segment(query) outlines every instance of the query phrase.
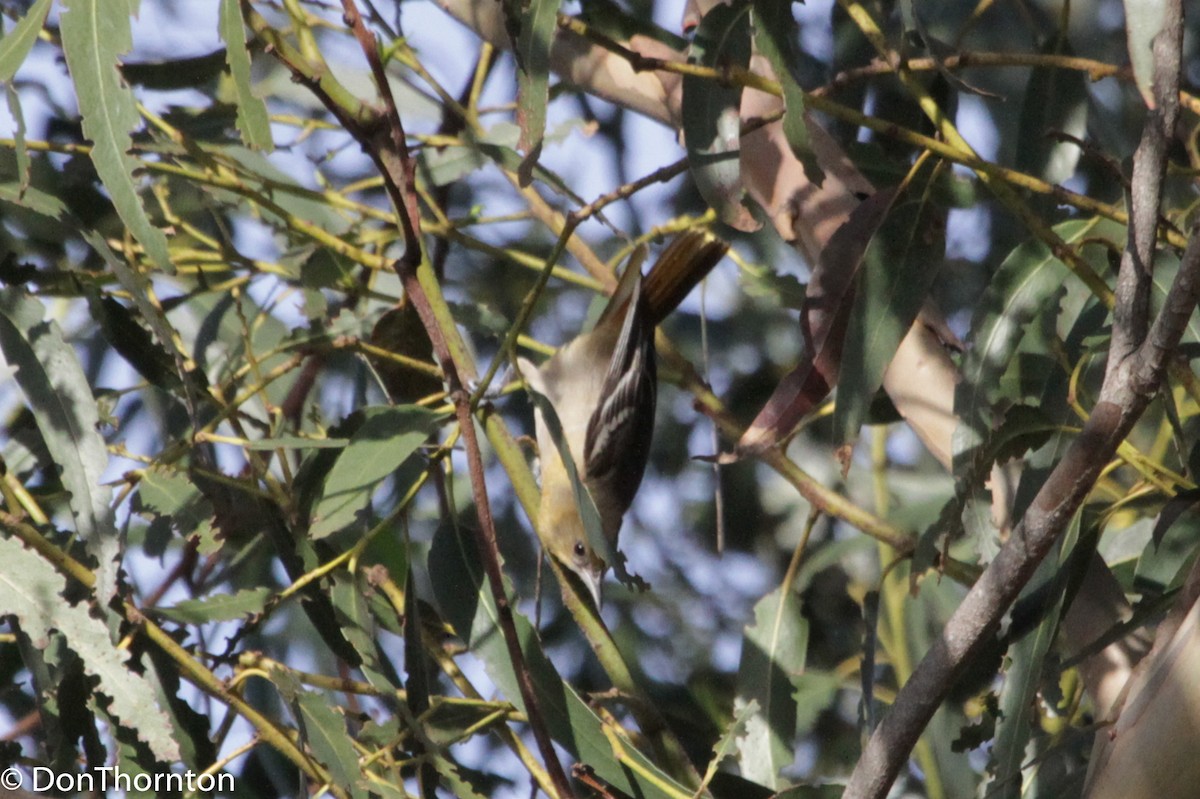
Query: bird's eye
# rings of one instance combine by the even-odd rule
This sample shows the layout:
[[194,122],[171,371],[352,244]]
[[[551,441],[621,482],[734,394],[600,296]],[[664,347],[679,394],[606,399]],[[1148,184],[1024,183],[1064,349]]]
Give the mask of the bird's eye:
[[577,541],[574,546],[574,550],[573,551],[576,558],[582,559],[586,554],[586,547],[582,541]]

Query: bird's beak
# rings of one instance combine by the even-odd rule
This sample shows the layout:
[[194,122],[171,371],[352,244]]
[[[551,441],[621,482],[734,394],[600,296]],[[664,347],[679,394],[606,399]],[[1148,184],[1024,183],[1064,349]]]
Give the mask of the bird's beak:
[[592,569],[584,569],[580,575],[594,602],[597,611],[601,610],[603,599],[602,595],[603,581],[603,571]]

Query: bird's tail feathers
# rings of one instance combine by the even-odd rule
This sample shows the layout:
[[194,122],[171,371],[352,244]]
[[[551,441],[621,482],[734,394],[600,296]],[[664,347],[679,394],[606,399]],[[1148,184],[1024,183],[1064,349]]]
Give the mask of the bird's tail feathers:
[[705,230],[689,230],[677,236],[660,255],[644,279],[642,293],[650,323],[656,325],[672,312],[692,290],[720,261],[729,249],[728,244]]

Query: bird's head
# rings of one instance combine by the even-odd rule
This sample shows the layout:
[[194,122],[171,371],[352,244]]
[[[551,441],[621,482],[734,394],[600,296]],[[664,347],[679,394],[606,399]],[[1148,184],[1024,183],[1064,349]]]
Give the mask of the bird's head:
[[573,501],[556,504],[543,502],[542,535],[544,546],[555,559],[578,578],[594,600],[597,609],[601,608],[603,579],[607,566],[604,560],[589,544],[586,532]]

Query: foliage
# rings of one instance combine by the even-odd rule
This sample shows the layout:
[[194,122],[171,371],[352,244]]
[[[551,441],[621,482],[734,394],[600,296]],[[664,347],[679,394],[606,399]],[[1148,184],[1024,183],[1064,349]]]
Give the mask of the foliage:
[[[793,5],[737,1],[688,20],[684,39],[655,25],[674,9],[589,0],[580,14],[551,2],[333,3],[1,0],[0,74],[9,111],[0,128],[0,353],[12,379],[0,387],[0,765],[72,775],[113,765],[126,774],[230,774],[240,796],[522,796],[565,792],[554,766],[565,763],[576,792],[647,797],[837,795],[872,731],[971,585],[1037,505],[1035,498],[1094,412],[1114,331],[1114,291],[1128,233],[1128,158],[1142,137],[1157,16],[1127,32],[1107,15],[1041,5]],[[986,646],[949,685],[900,782],[915,795],[1082,796],[1097,721],[1111,713],[1092,671],[1099,650],[1144,653],[1155,623],[1188,610],[1198,545],[1194,515],[1200,331],[1193,317],[1163,385]],[[621,535],[628,568],[652,584],[646,593],[609,583],[601,621],[536,546],[531,401],[505,377],[517,353],[544,355],[584,325],[588,306],[635,247],[703,226],[734,242],[732,256],[663,328],[659,411],[649,473]],[[1149,313],[1171,304],[1194,211],[1199,99],[1187,85],[1163,191]],[[1111,582],[1116,616],[1082,618],[1095,572]],[[1200,67],[1192,40],[1181,73]]]

